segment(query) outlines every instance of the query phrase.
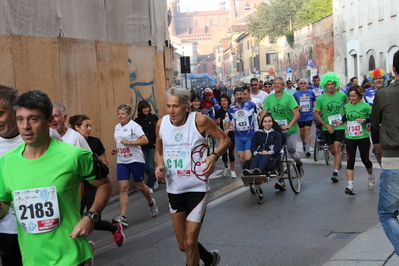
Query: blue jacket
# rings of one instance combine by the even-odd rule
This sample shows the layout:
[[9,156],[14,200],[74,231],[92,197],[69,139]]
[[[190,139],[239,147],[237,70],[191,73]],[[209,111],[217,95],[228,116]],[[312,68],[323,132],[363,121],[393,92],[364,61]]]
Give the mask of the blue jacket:
[[259,129],[261,130],[256,131],[254,135],[252,136],[251,141],[251,147],[250,149],[252,154],[255,155],[254,153],[256,152],[260,152],[265,150],[268,151],[273,151],[272,154],[277,154],[281,151],[282,147],[282,135],[280,132],[276,131],[272,131],[268,133],[266,133],[263,129]]

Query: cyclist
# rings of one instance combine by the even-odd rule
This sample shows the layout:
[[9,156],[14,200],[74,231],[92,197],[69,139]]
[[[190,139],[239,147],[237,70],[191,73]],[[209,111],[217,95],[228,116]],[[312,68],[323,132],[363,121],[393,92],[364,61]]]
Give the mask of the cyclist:
[[203,93],[203,97],[201,97],[202,111],[203,114],[205,114],[214,120],[215,118],[215,112],[219,110],[220,108],[216,98],[214,97],[213,96],[213,90],[210,88],[206,88]]

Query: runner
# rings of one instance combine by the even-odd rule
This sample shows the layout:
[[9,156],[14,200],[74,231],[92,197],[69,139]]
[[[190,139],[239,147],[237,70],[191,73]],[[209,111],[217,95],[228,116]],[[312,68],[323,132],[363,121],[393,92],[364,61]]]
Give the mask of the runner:
[[230,161],[230,166],[231,178],[233,179],[237,178],[235,170],[235,155],[234,157],[235,149],[234,124],[230,124],[228,128],[224,129],[225,118],[228,116],[227,111],[231,104],[231,100],[229,96],[225,94],[222,94],[219,100],[219,105],[222,107],[216,113],[216,117],[215,121],[218,126],[229,136],[230,140],[230,146],[226,152],[222,156],[222,160],[224,164],[224,169],[222,173],[223,177],[227,176],[228,168],[228,161]]
[[[225,153],[230,144],[228,136],[209,118],[190,111],[190,94],[185,87],[172,87],[166,93],[166,105],[168,114],[158,121],[156,130],[157,134],[155,159],[156,167],[156,176],[158,180],[166,179],[166,186],[173,225],[179,248],[182,252],[186,252],[186,266],[198,266],[200,258],[206,266],[219,264],[221,254],[216,250],[209,252],[198,242],[199,235],[209,198],[210,189],[209,176],[213,172],[218,157]],[[207,133],[219,141],[219,145],[216,151],[207,157]]]
[[313,91],[308,89],[308,83],[306,79],[302,78],[299,82],[299,91],[294,93],[294,97],[299,105],[300,117],[297,122],[300,129],[300,137],[302,141],[303,145],[304,152],[306,152],[306,157],[311,157],[310,148],[312,142],[311,129],[312,123],[314,119],[314,107],[316,102],[316,98]]
[[[324,92],[323,88],[320,85],[320,77],[317,75],[316,75],[312,77],[313,83],[308,85],[308,88],[314,92],[316,99],[317,100]],[[308,81],[307,79],[306,81]]]
[[234,92],[235,99],[235,103],[231,104],[227,112],[228,116],[227,115],[225,123],[224,128],[229,128],[231,122],[234,124],[236,149],[239,157],[241,167],[243,167],[244,162],[251,159],[252,155],[250,150],[251,144],[251,138],[257,129],[258,129],[257,116],[258,113],[256,104],[250,101],[244,100],[244,93],[242,88],[236,88]]
[[[257,104],[261,109],[266,98],[268,94],[259,88],[261,88],[260,85],[260,84],[264,85],[263,84],[259,82],[257,78],[252,78],[250,81],[251,90],[250,92],[250,96],[252,100],[252,101],[256,103],[259,102],[259,104]],[[256,101],[255,99],[258,99],[257,102]]]
[[[321,83],[322,88],[327,92],[322,94],[317,100],[314,114],[315,118],[322,124],[324,133],[326,137],[326,141],[329,146],[329,150],[334,156],[334,170],[331,179],[334,183],[339,181],[339,171],[341,167],[341,163],[342,157],[341,148],[345,133],[345,125],[338,125],[338,121],[341,121],[344,114],[344,106],[348,100],[346,94],[336,90],[340,85],[340,78],[335,72],[329,72],[322,76]],[[322,113],[322,116],[319,114]]]
[[[267,97],[264,104],[263,109],[260,116],[261,118],[266,115],[269,110],[273,118],[280,126],[283,131],[287,131],[286,135],[287,137],[286,144],[287,142],[287,149],[290,157],[294,159],[299,172],[301,177],[302,177],[304,173],[302,160],[300,160],[300,156],[296,150],[297,136],[298,129],[296,123],[300,116],[299,111],[298,105],[295,99],[291,94],[284,92],[284,82],[282,78],[279,77],[274,80],[274,85],[275,93]],[[276,189],[285,189],[285,185],[284,182],[278,182],[275,186]]]
[[345,138],[346,147],[347,165],[346,172],[348,184],[344,192],[349,195],[356,195],[353,184],[354,178],[354,168],[356,152],[357,148],[359,148],[359,153],[369,175],[368,178],[368,186],[369,190],[374,189],[375,182],[375,178],[373,174],[372,162],[369,159],[370,142],[367,124],[370,120],[371,108],[368,104],[362,101],[363,93],[363,88],[358,85],[353,85],[348,91],[349,103],[345,106],[346,112],[341,122],[340,120],[338,124],[346,123],[346,140]]

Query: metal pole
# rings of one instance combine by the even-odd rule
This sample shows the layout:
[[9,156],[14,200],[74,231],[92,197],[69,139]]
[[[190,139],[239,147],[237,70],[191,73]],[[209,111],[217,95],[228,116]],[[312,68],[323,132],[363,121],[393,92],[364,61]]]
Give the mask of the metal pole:
[[187,81],[188,83],[187,77],[187,73],[185,70],[185,81],[186,87],[188,90],[188,86]]

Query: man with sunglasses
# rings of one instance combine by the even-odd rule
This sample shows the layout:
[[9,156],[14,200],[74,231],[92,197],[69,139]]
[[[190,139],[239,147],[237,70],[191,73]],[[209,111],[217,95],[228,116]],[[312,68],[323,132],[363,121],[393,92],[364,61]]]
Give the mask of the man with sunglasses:
[[273,86],[271,82],[269,81],[265,81],[262,90],[267,93],[268,96],[273,93],[274,93]]
[[287,80],[286,85],[288,86],[284,88],[284,92],[287,92],[291,94],[292,95],[294,95],[297,90],[292,86],[292,82],[291,80]]
[[[260,103],[259,107],[261,108],[263,105],[265,98],[266,100],[267,94],[267,93],[261,90],[260,91],[259,83],[257,78],[253,78],[250,80],[251,92],[250,90],[250,95],[251,99],[259,99],[257,102],[261,102]],[[254,100],[255,103],[256,100]]]

